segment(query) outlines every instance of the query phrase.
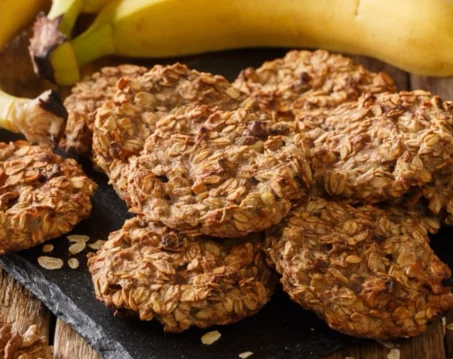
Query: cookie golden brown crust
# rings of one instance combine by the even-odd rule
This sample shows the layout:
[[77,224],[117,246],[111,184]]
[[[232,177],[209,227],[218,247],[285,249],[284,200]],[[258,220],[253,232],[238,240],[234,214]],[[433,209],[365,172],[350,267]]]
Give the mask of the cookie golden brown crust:
[[[300,126],[304,126],[303,132],[311,151],[313,179],[325,194],[347,198],[360,203],[372,203],[384,201],[406,204],[414,203],[424,196],[428,199],[430,208],[436,216],[446,211],[447,221],[451,223],[453,194],[452,188],[445,183],[445,179],[451,176],[451,169],[453,162],[453,106],[451,102],[445,101],[424,91],[412,91],[392,94],[364,95],[356,102],[351,102],[340,106],[331,112],[329,116],[298,118]],[[433,188],[438,189],[443,186],[443,191],[434,191]]]
[[364,92],[372,93],[395,92],[394,81],[384,73],[374,73],[369,71],[357,64],[352,59],[336,54],[332,54],[324,50],[312,51],[291,51],[283,58],[272,61],[266,62],[258,69],[249,68],[242,71],[233,85],[245,93],[250,95],[263,105],[281,113],[286,113],[292,110],[296,110],[301,113],[306,114],[316,110],[325,111],[347,102],[356,100]]
[[93,181],[86,177],[78,164],[72,159],[65,159],[52,153],[49,148],[40,146],[33,146],[23,140],[8,144],[0,142],[0,253],[25,249],[61,235],[68,232],[81,220],[89,216],[91,209],[91,197],[97,186]]
[[115,67],[104,67],[98,72],[77,83],[72,89],[72,94],[65,99],[64,104],[69,114],[65,129],[64,136],[59,145],[68,152],[75,153],[82,155],[87,155],[91,152],[92,144],[92,134],[96,110],[104,104],[104,102],[113,98],[117,90],[117,83],[122,77],[129,78],[135,78],[140,76],[146,72],[148,68],[132,65],[122,65]]
[[308,183],[311,173],[307,163],[303,159],[303,154],[293,143],[298,137],[288,132],[288,128],[280,123],[274,123],[264,114],[242,109],[236,111],[226,112],[202,106],[188,106],[166,116],[156,123],[154,134],[147,138],[143,149],[138,156],[132,156],[125,167],[118,163],[110,177],[120,193],[127,192],[127,200],[131,212],[140,214],[153,221],[161,222],[172,228],[221,237],[240,237],[252,232],[258,232],[279,222],[289,211],[292,199],[298,198],[303,189],[302,178]]
[[30,326],[25,333],[21,334],[16,332],[13,332],[10,325],[0,323],[0,359],[53,359],[52,351],[52,347],[48,345],[47,338],[40,336],[36,325]]
[[451,289],[443,286],[442,281],[450,277],[451,273],[447,266],[438,259],[429,246],[428,232],[436,232],[440,226],[436,219],[426,216],[418,210],[408,211],[391,207],[384,209],[369,205],[355,208],[341,202],[330,202],[323,199],[312,199],[301,202],[281,224],[268,231],[266,241],[269,258],[281,275],[283,287],[294,301],[320,315],[334,329],[351,335],[376,339],[386,339],[417,335],[425,330],[427,322],[441,312],[453,308],[453,297]]
[[160,225],[136,217],[126,222],[122,229],[111,234],[101,250],[89,258],[88,265],[92,275],[97,298],[118,311],[137,314],[141,320],[160,320],[166,332],[180,332],[192,326],[206,327],[231,323],[255,314],[269,299],[274,290],[275,278],[273,273],[265,264],[260,235],[239,239],[222,240],[206,237],[192,238]]
[[168,66],[156,66],[139,78],[131,79],[124,78],[118,82],[118,91],[113,100],[106,103],[97,112],[94,129],[93,158],[96,164],[109,175],[112,161],[117,160],[125,161],[131,156],[140,152],[146,139],[153,133],[156,122],[164,115],[176,108],[186,105],[200,105],[204,104],[224,110],[236,109],[244,98],[242,94],[236,89],[223,77],[191,70],[181,63]]
[[275,122],[270,112],[262,112],[251,102],[241,102],[242,94],[231,86],[223,77],[199,73],[179,64],[165,67],[158,66],[137,80],[129,80],[113,101],[105,105],[97,114],[94,133],[94,160],[108,175],[118,194],[126,200],[131,212],[144,216],[150,220],[162,222],[172,228],[189,232],[193,235],[199,233],[221,237],[237,237],[262,230],[280,221],[290,209],[290,200],[298,197],[305,185],[309,183],[311,173],[302,153],[293,143],[299,139],[290,132],[287,124]]

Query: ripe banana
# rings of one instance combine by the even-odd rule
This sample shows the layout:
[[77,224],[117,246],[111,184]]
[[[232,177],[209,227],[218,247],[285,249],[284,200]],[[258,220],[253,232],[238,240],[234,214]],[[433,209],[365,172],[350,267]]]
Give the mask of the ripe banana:
[[[0,90],[0,128],[8,130],[12,132],[21,133],[30,141],[53,146],[61,133],[67,114],[58,96],[53,91],[46,91],[35,99],[18,98],[7,94]],[[44,10],[48,7],[48,1],[44,0],[0,0],[0,50],[4,48],[5,44],[20,30],[35,17],[39,11]]]
[[453,1],[449,0],[304,0],[186,0],[115,0],[103,8],[90,28],[70,42],[65,42],[48,54],[46,66],[52,69],[54,78],[58,84],[69,85],[79,79],[79,67],[100,57],[112,54],[131,57],[169,57],[236,48],[269,46],[296,47],[319,47],[337,51],[373,56],[416,74],[439,76],[453,75],[453,26]]

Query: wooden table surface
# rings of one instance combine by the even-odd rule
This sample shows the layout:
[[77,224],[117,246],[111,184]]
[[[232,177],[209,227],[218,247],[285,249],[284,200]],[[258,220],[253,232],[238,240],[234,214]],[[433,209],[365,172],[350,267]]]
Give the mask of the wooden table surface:
[[[0,318],[7,322],[13,323],[15,329],[22,331],[32,324],[37,324],[42,334],[49,338],[49,342],[54,346],[54,357],[58,359],[93,359],[101,357],[83,339],[67,325],[58,319],[38,300],[29,293],[17,282],[0,268]],[[444,326],[441,318],[430,325],[426,333],[414,338],[401,340],[391,343],[378,343],[371,341],[366,341],[339,351],[324,359],[396,359],[397,357],[388,356],[392,348],[399,350],[401,359],[440,359],[453,358],[453,330],[446,330],[446,326],[453,321],[453,311],[444,317]],[[14,94],[24,96],[35,96],[40,91],[44,90],[50,84],[42,83],[33,76],[26,51],[27,43],[26,36],[17,38],[0,56],[0,83],[2,88]],[[427,90],[446,99],[453,100],[453,79],[443,79],[425,78],[414,76],[376,60],[356,56],[354,59],[373,71],[384,71],[391,75],[396,82],[399,90],[414,89],[422,89]]]

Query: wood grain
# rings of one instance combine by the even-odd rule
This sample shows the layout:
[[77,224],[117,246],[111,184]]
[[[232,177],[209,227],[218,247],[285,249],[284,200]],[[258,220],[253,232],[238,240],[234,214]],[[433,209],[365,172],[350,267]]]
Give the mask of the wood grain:
[[50,313],[44,305],[24,288],[8,274],[0,268],[0,316],[1,320],[12,325],[13,331],[25,332],[31,324],[36,324],[40,330],[40,334],[49,338],[50,321],[51,318]]
[[61,320],[57,320],[54,339],[54,359],[99,359],[102,357],[88,345],[82,337],[69,326]]

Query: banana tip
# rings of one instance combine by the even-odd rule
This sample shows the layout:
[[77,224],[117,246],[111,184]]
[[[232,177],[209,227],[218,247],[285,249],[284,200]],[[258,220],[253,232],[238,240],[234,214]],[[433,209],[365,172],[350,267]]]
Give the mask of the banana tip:
[[39,77],[44,78],[54,83],[56,82],[54,73],[50,58],[52,51],[67,40],[67,37],[59,31],[59,26],[62,20],[63,15],[57,17],[53,19],[48,18],[41,12],[37,17],[33,27],[33,35],[30,41],[29,50],[33,64],[34,71]]

